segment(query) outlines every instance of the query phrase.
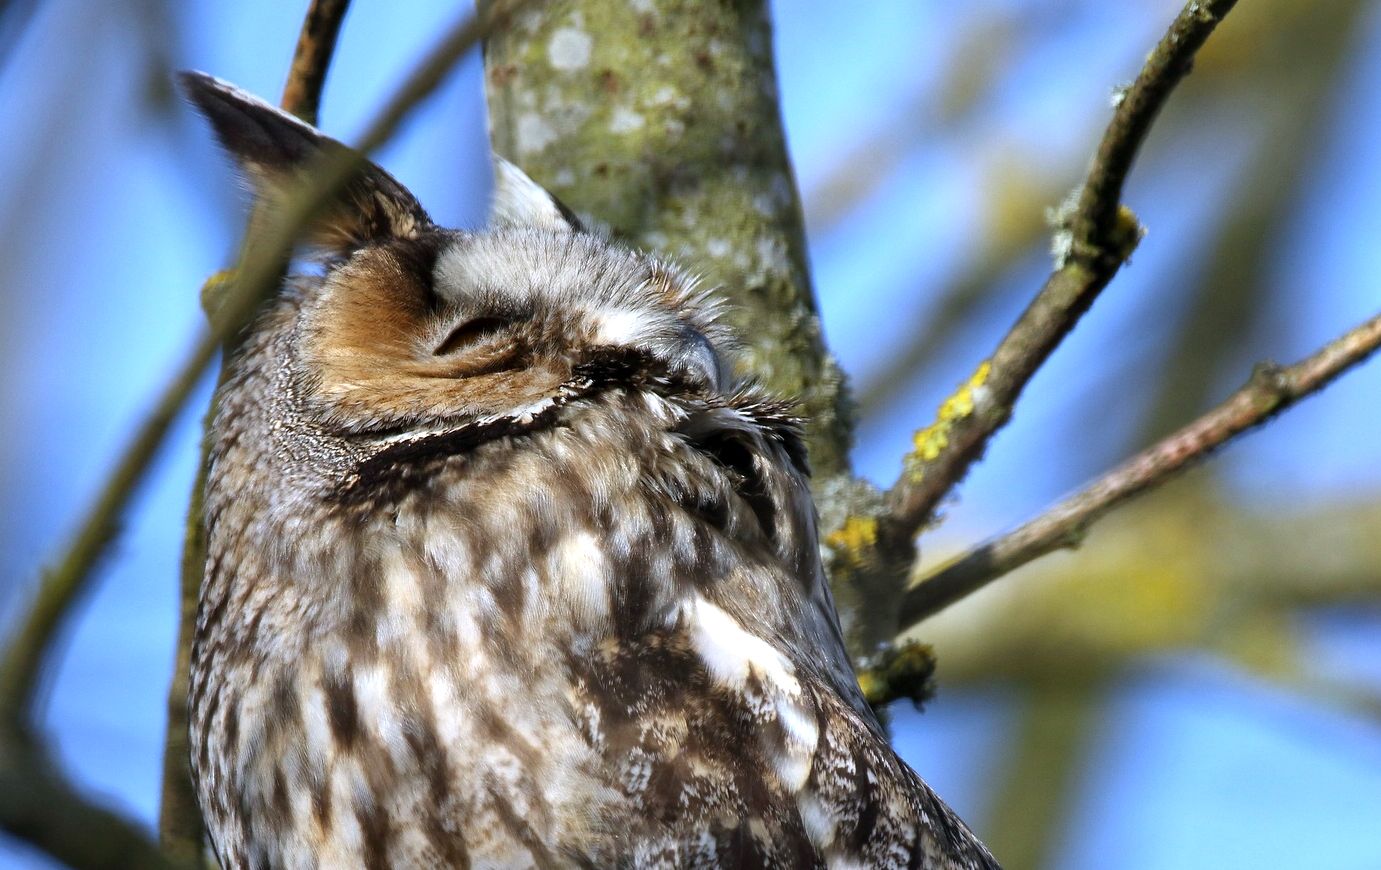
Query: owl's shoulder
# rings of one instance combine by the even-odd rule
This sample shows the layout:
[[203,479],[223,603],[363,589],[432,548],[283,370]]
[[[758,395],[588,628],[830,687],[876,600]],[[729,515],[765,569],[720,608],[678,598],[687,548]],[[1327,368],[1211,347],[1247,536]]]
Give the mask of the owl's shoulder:
[[991,856],[951,810],[890,749],[884,736],[845,702],[812,662],[790,655],[754,630],[749,616],[698,595],[684,604],[671,628],[632,639],[606,641],[573,663],[582,729],[609,766],[614,783],[634,810],[621,823],[616,852],[596,857],[641,865],[774,866],[836,866],[973,868],[997,867]]

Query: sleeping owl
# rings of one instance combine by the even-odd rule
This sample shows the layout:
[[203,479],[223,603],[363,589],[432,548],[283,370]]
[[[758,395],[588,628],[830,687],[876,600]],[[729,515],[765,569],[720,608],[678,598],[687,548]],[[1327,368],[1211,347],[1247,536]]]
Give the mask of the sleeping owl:
[[[320,268],[288,279],[237,343],[216,398],[205,506],[208,558],[196,627],[190,696],[192,768],[210,837],[223,867],[995,867],[975,836],[893,752],[854,679],[821,563],[802,434],[788,404],[734,378],[715,298],[671,264],[588,233],[569,210],[513,166],[499,159],[492,222],[477,232],[440,228],[397,180],[370,163],[304,239]],[[261,197],[271,206],[320,154],[345,147],[291,116],[208,75],[185,74],[182,84]]]

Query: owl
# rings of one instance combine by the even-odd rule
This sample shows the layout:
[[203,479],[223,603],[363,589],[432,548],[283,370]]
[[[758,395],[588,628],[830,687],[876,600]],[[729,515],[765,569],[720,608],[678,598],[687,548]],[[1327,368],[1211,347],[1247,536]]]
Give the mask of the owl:
[[[190,695],[192,770],[212,842],[223,867],[996,867],[976,837],[894,753],[855,682],[822,566],[801,430],[788,404],[730,376],[733,339],[714,298],[675,266],[587,231],[569,210],[510,163],[499,160],[491,224],[475,232],[440,228],[402,184],[371,163],[312,226],[303,246],[318,266],[289,278],[239,340],[216,397],[205,505],[208,556],[196,627]],[[260,196],[272,206],[320,155],[346,147],[280,110],[207,75],[189,73],[182,84]]]

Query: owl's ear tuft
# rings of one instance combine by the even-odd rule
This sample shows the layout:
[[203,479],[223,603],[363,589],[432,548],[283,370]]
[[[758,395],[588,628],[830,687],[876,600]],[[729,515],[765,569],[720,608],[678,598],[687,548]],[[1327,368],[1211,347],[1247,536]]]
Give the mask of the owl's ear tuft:
[[555,196],[534,181],[514,164],[500,156],[494,154],[495,184],[490,213],[490,226],[536,227],[556,232],[577,232],[583,230],[583,226],[573,212]]
[[[219,142],[236,161],[258,197],[272,205],[279,205],[292,195],[317,162],[331,154],[346,151],[347,147],[287,112],[208,74],[192,71],[179,73],[178,80],[186,95],[211,124]],[[384,170],[367,160],[362,170],[311,228],[306,242],[330,256],[343,256],[363,245],[393,238],[412,238],[433,224],[412,193]]]

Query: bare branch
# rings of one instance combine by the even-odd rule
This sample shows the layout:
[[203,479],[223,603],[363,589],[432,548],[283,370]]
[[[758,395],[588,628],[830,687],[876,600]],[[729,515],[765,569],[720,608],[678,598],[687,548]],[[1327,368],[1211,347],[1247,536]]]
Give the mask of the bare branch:
[[[9,733],[24,733],[43,659],[63,618],[85,589],[132,495],[175,418],[219,348],[236,334],[278,283],[296,238],[360,167],[365,155],[389,139],[413,107],[435,90],[447,71],[502,17],[506,17],[517,4],[511,2],[497,12],[462,21],[428,55],[368,129],[356,153],[337,155],[316,170],[280,215],[272,216],[263,233],[252,232],[243,245],[233,285],[216,304],[209,332],[196,345],[125,452],[56,569],[45,574],[33,609],[11,644],[0,667],[0,705],[10,717]],[[74,866],[167,866],[168,862],[143,836],[116,817],[85,804],[27,743],[2,746],[0,770],[4,794],[29,796],[0,801],[0,825]],[[187,638],[180,637],[178,668],[170,692],[170,736],[165,753],[164,803],[160,825],[170,855],[192,867],[202,864],[200,823],[186,770],[183,701],[185,695]],[[296,101],[298,114],[314,114],[330,46],[345,3],[315,3],[313,11],[336,21],[307,21],[285,100]],[[192,622],[198,573],[184,565],[182,635],[187,635]],[[183,561],[196,560],[201,547],[195,534],[189,536]],[[332,29],[329,37],[304,32],[315,27]],[[316,80],[293,86],[298,73]]]
[[1381,315],[1375,316],[1297,364],[1282,368],[1269,363],[1258,366],[1248,383],[1211,411],[1101,477],[1086,488],[1015,530],[982,544],[907,591],[900,611],[903,631],[1003,575],[1056,549],[1077,545],[1091,524],[1120,504],[1167,481],[1185,467],[1204,458],[1235,437],[1263,423],[1306,396],[1318,391],[1344,372],[1362,362],[1381,347]]
[[265,223],[264,232],[253,232],[243,245],[233,285],[216,307],[209,332],[194,346],[118,463],[55,569],[44,574],[35,604],[0,664],[0,708],[20,722],[27,716],[45,650],[71,603],[79,597],[115,532],[119,518],[176,416],[221,345],[242,327],[279,283],[279,276],[292,251],[295,239],[354,175],[366,155],[391,138],[409,112],[436,89],[446,72],[499,21],[505,19],[523,0],[516,0],[484,15],[463,20],[449,30],[377,116],[355,150],[335,153],[313,172],[281,212]]
[[1133,213],[1119,205],[1122,188],[1130,167],[1156,116],[1174,87],[1187,75],[1195,54],[1236,0],[1194,0],[1186,5],[1150,56],[1135,82],[1122,95],[1080,191],[1060,216],[1056,270],[989,359],[981,363],[970,380],[942,406],[936,422],[915,434],[916,449],[906,458],[906,469],[887,495],[893,521],[900,535],[915,535],[930,518],[940,499],[951,490],[982,453],[989,439],[1009,419],[1017,399],[1029,380],[1084,314],[1133,250],[1142,233]]
[[300,31],[292,62],[280,103],[281,107],[313,125],[317,124],[321,95],[340,29],[350,0],[312,0]]
[[118,529],[118,523],[134,491],[165,438],[170,425],[198,383],[218,344],[203,338],[163,392],[116,465],[55,567],[43,573],[36,597],[21,626],[8,645],[0,672],[0,710],[19,724],[27,720],[43,658],[59,625],[74,603],[86,589],[88,581]]
[[[929,366],[958,327],[997,295],[1001,280],[1020,259],[1031,253],[1044,236],[1044,227],[1036,221],[995,219],[984,229],[982,245],[972,264],[946,285],[933,291],[935,301],[919,320],[905,345],[889,356],[882,370],[857,385],[854,398],[863,419],[880,411]],[[1030,175],[1013,173],[1014,177],[1005,183],[995,182],[985,210],[988,214],[1013,211],[1026,205],[1050,200],[1049,191],[1036,189],[1024,181]]]
[[113,870],[130,867],[163,868],[177,866],[161,853],[147,836],[129,821],[109,811],[89,803],[73,790],[40,749],[19,732],[0,724],[0,830],[38,847],[68,866],[82,870]]

